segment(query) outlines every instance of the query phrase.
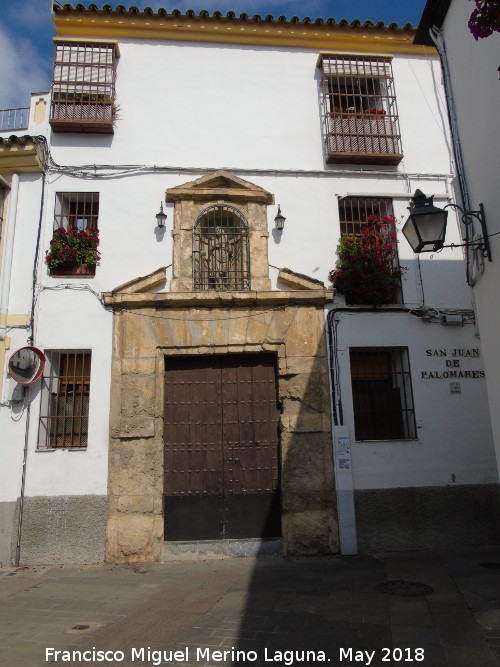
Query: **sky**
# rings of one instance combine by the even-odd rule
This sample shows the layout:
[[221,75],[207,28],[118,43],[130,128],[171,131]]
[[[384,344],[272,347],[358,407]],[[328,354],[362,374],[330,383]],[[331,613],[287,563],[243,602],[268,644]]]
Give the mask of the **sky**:
[[[48,91],[50,84],[53,53],[52,39],[54,33],[51,15],[52,0],[0,0],[0,109],[29,106],[30,93]],[[184,12],[188,9],[228,12],[233,10],[237,15],[244,12],[251,16],[272,14],[275,18],[284,14],[288,19],[295,15],[302,19],[308,15],[312,20],[319,17],[326,19],[331,17],[338,21],[344,18],[350,21],[354,19],[391,22],[403,25],[408,22],[417,26],[426,0],[237,0],[120,0],[127,8],[134,5],[142,9],[147,6],[155,10],[164,7],[169,13],[175,8]],[[100,8],[107,0],[94,0]],[[121,2],[108,0],[108,4],[114,7]],[[91,0],[84,0],[81,4],[88,5]]]

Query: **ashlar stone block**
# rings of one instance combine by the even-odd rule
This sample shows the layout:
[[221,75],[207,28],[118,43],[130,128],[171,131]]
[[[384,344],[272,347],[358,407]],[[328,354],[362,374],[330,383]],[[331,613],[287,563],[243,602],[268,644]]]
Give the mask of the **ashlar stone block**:
[[107,546],[106,561],[114,562],[155,561],[159,559],[163,534],[163,520],[161,516],[145,514],[116,514],[109,517],[107,529]]

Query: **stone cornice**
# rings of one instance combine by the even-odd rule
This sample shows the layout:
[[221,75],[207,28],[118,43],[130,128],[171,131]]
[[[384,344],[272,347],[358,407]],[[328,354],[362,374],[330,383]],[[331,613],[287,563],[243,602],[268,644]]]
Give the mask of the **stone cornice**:
[[115,294],[111,292],[103,293],[104,304],[116,310],[145,308],[168,309],[192,307],[203,308],[244,308],[266,306],[275,307],[292,305],[296,306],[305,305],[325,305],[333,300],[334,290],[316,289],[317,290],[281,291],[258,292],[254,291],[236,292],[176,292],[145,294],[135,294],[127,293]]

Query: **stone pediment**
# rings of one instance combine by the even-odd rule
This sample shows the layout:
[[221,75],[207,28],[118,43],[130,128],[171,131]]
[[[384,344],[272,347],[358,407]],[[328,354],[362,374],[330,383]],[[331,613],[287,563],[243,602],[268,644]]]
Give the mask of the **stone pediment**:
[[165,285],[167,279],[166,276],[166,267],[163,267],[145,276],[135,278],[113,289],[109,296],[114,296],[122,294],[142,294],[152,292],[156,289]]
[[211,201],[215,200],[234,201],[255,201],[267,204],[274,204],[274,196],[264,189],[225,170],[218,170],[193,181],[166,190],[166,201],[174,202],[181,200],[204,200]]
[[296,290],[311,290],[326,289],[326,288],[323,282],[300,273],[295,272],[287,268],[279,269],[278,282],[289,288]]

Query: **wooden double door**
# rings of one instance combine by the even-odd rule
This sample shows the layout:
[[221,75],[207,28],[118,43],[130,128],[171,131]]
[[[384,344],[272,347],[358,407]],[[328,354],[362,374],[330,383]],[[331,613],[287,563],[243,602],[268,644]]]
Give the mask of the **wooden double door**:
[[277,537],[281,535],[281,515],[279,473],[279,444],[278,431],[279,415],[276,384],[276,359],[274,355],[258,354],[170,357],[166,358],[165,404],[164,497],[165,540],[193,540],[262,537]]

